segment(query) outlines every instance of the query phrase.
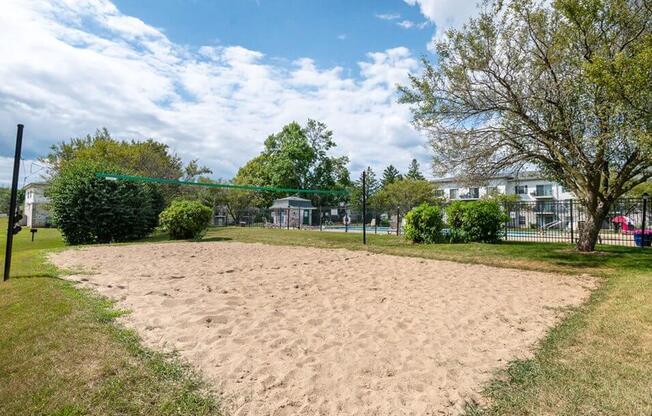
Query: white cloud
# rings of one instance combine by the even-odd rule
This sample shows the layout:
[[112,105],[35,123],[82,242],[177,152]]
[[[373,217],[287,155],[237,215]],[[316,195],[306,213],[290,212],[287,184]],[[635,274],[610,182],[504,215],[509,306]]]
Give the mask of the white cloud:
[[15,123],[26,124],[24,149],[27,154],[43,154],[52,143],[88,133],[104,125],[118,138],[154,137],[167,143],[185,159],[198,158],[214,170],[215,176],[230,177],[246,161],[258,153],[266,136],[293,120],[303,123],[309,117],[324,121],[334,131],[339,153],[350,156],[354,172],[368,164],[379,170],[390,163],[404,169],[413,157],[427,162],[426,139],[412,128],[408,108],[396,102],[396,83],[406,83],[408,73],[418,70],[418,64],[407,48],[396,48],[368,54],[359,64],[359,77],[351,77],[342,67],[320,68],[311,58],[303,58],[285,66],[257,51],[236,45],[224,46],[207,45],[191,48],[171,42],[163,32],[134,17],[123,15],[109,0],[6,0],[0,20],[0,138],[3,150],[12,145]]
[[[28,160],[21,160],[19,171],[19,188],[30,182],[36,182],[42,180],[41,174],[47,172],[42,168],[41,164],[36,161],[27,159]],[[0,156],[0,187],[10,187],[13,175],[13,162],[14,164],[13,156],[7,157]]]
[[394,13],[385,13],[383,14],[375,14],[375,17],[382,20],[395,20],[400,18],[401,16],[400,14]]
[[409,20],[403,20],[399,22],[396,24],[402,28],[409,29],[415,26],[415,23]]
[[342,40],[342,41],[347,39],[348,38],[347,34],[339,34],[337,37],[338,40]]
[[474,16],[479,11],[477,10],[478,0],[403,0],[411,6],[418,6],[422,14],[430,21],[436,25],[436,32],[434,38],[440,38],[448,28],[459,28],[470,17]]

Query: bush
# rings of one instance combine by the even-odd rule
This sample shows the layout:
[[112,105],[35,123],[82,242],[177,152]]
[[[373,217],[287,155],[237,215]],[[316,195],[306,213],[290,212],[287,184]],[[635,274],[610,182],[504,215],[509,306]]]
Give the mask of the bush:
[[446,213],[450,230],[450,237],[452,242],[498,242],[501,238],[501,231],[507,219],[500,206],[496,201],[487,200],[468,202],[458,201],[448,206]]
[[48,190],[54,223],[60,229],[67,244],[87,244],[131,241],[145,237],[155,228],[158,213],[154,204],[155,190],[147,187],[143,184],[119,181],[111,181],[94,176],[97,172],[106,171],[121,173],[115,167],[105,164],[83,160],[67,162],[52,182]]
[[160,214],[160,222],[164,229],[168,231],[172,239],[198,239],[203,235],[211,220],[212,214],[212,210],[199,202],[195,201],[181,200],[176,200]]
[[406,214],[405,237],[415,243],[434,243],[441,240],[441,234],[443,226],[442,213],[441,209],[437,206],[431,205],[425,203],[414,208]]

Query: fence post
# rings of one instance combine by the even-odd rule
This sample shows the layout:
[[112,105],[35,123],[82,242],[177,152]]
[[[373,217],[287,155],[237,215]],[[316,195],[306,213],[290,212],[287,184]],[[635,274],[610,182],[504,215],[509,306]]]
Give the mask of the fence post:
[[649,196],[647,193],[644,193],[642,197],[643,199],[643,212],[641,236],[641,248],[645,248],[647,242],[646,229],[647,207],[647,203]]
[[320,196],[318,201],[319,209],[319,228],[321,232],[322,230],[322,216],[321,203],[321,199]]
[[287,224],[287,228],[289,231],[290,227],[290,208],[288,208],[287,211],[287,221],[286,219]]
[[396,235],[399,236],[400,224],[400,207],[397,207],[397,218],[396,231]]
[[378,222],[378,214],[377,216],[376,208],[374,208],[374,234],[377,234]]
[[573,244],[575,243],[574,238],[574,223],[573,204],[573,199],[570,199],[570,225],[571,239],[571,243]]

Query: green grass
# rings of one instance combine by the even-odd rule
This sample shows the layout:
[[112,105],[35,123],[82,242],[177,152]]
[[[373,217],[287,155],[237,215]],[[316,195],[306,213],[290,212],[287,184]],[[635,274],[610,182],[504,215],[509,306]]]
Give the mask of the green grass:
[[524,243],[439,245],[413,245],[395,236],[369,235],[367,247],[361,245],[361,233],[354,234],[245,228],[210,229],[205,241],[236,241],[349,249],[524,269],[567,273],[571,279],[574,274],[590,274],[601,278],[602,283],[589,302],[576,310],[542,340],[535,356],[529,360],[513,362],[506,371],[501,372],[485,390],[489,405],[482,406],[471,403],[467,406],[466,415],[652,415],[652,296],[652,250],[601,245],[598,253],[583,254],[573,251],[569,245]]
[[[114,309],[112,303],[75,287],[72,283],[59,279],[57,270],[45,262],[44,252],[64,247],[57,230],[40,229],[31,243],[29,233],[25,230],[16,236],[13,253],[12,279],[0,285],[0,415],[209,415],[219,414],[217,402],[206,390],[197,374],[182,364],[175,356],[153,352],[142,347],[135,333],[115,324],[114,320],[121,314]],[[0,219],[0,246],[2,250],[0,261],[4,262],[6,219]]]

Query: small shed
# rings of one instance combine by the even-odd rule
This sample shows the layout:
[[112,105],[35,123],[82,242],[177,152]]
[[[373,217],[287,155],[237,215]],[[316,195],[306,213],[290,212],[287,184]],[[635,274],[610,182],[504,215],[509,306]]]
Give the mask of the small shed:
[[269,208],[272,216],[273,225],[279,227],[291,227],[312,226],[312,212],[316,209],[312,204],[310,200],[294,196],[274,200],[272,206]]

